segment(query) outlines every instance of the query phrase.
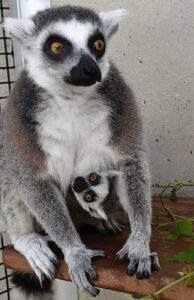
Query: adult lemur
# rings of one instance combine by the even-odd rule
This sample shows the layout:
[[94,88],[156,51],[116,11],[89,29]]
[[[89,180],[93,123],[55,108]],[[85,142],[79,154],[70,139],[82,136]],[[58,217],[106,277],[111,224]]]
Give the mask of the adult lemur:
[[[133,94],[114,65],[109,60],[106,51],[110,38],[117,30],[119,21],[125,13],[122,9],[99,13],[86,8],[70,6],[65,6],[38,12],[32,19],[20,20],[8,18],[5,23],[7,30],[21,43],[26,63],[25,67],[12,92],[5,109],[1,115],[1,206],[9,234],[15,248],[25,256],[41,282],[46,278],[54,278],[57,259],[48,246],[45,238],[36,231],[35,223],[39,223],[62,251],[72,279],[78,287],[96,297],[99,291],[88,282],[86,272],[94,279],[96,274],[91,265],[91,258],[103,255],[103,251],[87,249],[80,239],[72,221],[65,201],[67,190],[71,183],[78,200],[93,216],[107,219],[101,205],[108,192],[108,176],[112,173],[118,174],[114,187],[119,197],[120,202],[129,215],[131,227],[131,234],[123,247],[116,255],[120,260],[127,254],[130,261],[127,270],[129,275],[136,273],[138,278],[149,278],[152,268],[159,269],[157,253],[151,253],[149,246],[151,230],[151,208],[150,175],[146,155],[141,120]],[[99,199],[98,206],[94,204],[84,206],[82,196],[88,176],[92,172],[98,173],[99,179],[93,186],[93,192],[85,200],[89,202],[95,197]],[[96,181],[96,176],[92,175],[90,179]]]

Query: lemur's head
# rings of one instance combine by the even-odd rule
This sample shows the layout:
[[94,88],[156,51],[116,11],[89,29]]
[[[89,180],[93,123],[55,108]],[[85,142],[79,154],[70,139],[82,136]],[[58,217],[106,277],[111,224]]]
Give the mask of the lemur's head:
[[107,55],[107,45],[111,36],[117,31],[120,19],[127,13],[124,9],[119,9],[106,12],[96,13],[92,10],[86,8],[74,6],[65,6],[61,7],[53,8],[38,12],[34,17],[24,20],[20,20],[11,18],[7,18],[5,22],[5,26],[12,36],[19,41],[23,48],[23,54],[26,61],[26,67],[37,84],[47,89],[51,88],[56,90],[63,89],[67,84],[72,86],[91,86],[102,80],[108,72],[109,66]]
[[84,210],[85,210],[92,216],[96,218],[101,218],[107,220],[108,218],[106,210],[106,202],[109,201],[108,195],[112,191],[115,179],[121,176],[121,172],[116,170],[109,170],[104,173],[98,174],[93,172],[84,177],[79,176],[72,181],[71,188],[72,191],[77,200]]

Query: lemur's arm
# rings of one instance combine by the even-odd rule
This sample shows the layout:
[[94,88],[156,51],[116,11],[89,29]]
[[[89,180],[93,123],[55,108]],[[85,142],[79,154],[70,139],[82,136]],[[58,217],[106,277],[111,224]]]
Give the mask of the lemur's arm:
[[[19,197],[31,213],[42,226],[50,236],[53,241],[60,247],[63,252],[69,268],[69,272],[72,279],[80,288],[86,292],[95,296],[100,292],[87,281],[85,271],[93,278],[97,276],[91,265],[91,259],[95,256],[100,256],[104,255],[103,251],[88,250],[80,239],[79,235],[76,230],[71,219],[62,193],[55,183],[50,178],[47,174],[47,165],[44,155],[28,133],[26,129],[22,124],[21,120],[18,116],[14,103],[14,98],[9,103],[5,116],[4,129],[6,133],[5,144],[5,151],[10,168],[10,174]],[[29,240],[29,235],[23,235],[14,243],[15,245],[25,244],[25,241]],[[39,268],[41,272],[41,266]]]
[[122,203],[129,216],[131,227],[131,234],[128,240],[122,249],[118,253],[117,257],[121,258],[127,253],[130,260],[128,271],[130,275],[137,272],[138,278],[149,277],[151,270],[151,262],[154,269],[159,267],[157,255],[153,254],[150,258],[150,250],[149,246],[151,231],[151,189],[149,168],[146,153],[145,140],[141,117],[135,98],[131,90],[125,83],[117,70],[113,67],[112,71],[107,82],[109,88],[101,86],[100,93],[105,93],[107,103],[110,104],[114,113],[111,115],[110,124],[113,133],[111,141],[116,155],[121,159],[120,169],[123,175],[118,186],[118,193]]
[[[151,232],[151,198],[150,177],[148,164],[146,154],[142,151],[138,151],[128,159],[123,161],[121,164],[121,168],[123,175],[122,179],[123,183],[118,182],[118,191],[120,196],[120,200],[129,217],[131,229],[131,233],[127,241],[121,250],[117,254],[116,258],[121,259],[127,254],[130,261],[128,267],[128,274],[132,275],[137,272],[137,278],[148,278],[151,273],[151,269],[159,269],[159,263],[156,253],[150,253],[150,247],[149,247]],[[126,194],[121,190],[126,185]]]
[[141,240],[146,246],[146,251],[149,251],[149,244],[151,232],[151,211],[152,213],[151,204],[151,198],[150,175],[149,168],[147,160],[146,153],[142,151],[137,151],[134,155],[123,161],[122,160],[120,168],[123,175],[123,179],[126,185],[126,198],[121,200],[125,210],[128,212],[131,226],[131,236],[135,236],[138,241],[138,235],[141,231]]
[[58,188],[50,181],[36,178],[28,177],[25,173],[22,177],[22,186],[20,189],[20,194],[22,198],[26,205],[37,220],[60,248],[63,250],[70,247],[79,247],[82,243],[78,234],[73,224],[71,219],[62,194]]
[[[128,274],[132,275],[137,272],[137,278],[148,278],[151,273],[151,269],[155,270],[159,269],[159,261],[156,253],[151,253],[149,245],[151,233],[151,193],[149,167],[147,160],[145,150],[135,151],[132,150],[130,155],[125,155],[125,158],[119,162],[119,171],[105,171],[95,176],[99,178],[97,185],[87,185],[91,182],[87,179],[91,176],[79,177],[73,181],[72,185],[74,193],[81,205],[86,209],[90,206],[97,213],[103,216],[100,195],[100,190],[108,193],[108,189],[105,184],[104,184],[108,177],[114,175],[114,188],[119,198],[120,203],[128,214],[131,227],[131,232],[127,241],[121,250],[117,253],[116,258],[121,259],[127,254],[130,261],[128,268]],[[106,225],[111,221],[107,210],[105,210],[104,215],[106,218]],[[81,189],[80,177],[82,181],[83,188]],[[110,201],[105,199],[104,201]],[[104,203],[104,208],[106,203]]]
[[18,113],[17,102],[17,97],[12,96],[9,100],[7,107],[4,113],[4,126],[5,138],[4,153],[7,158],[7,162],[9,174],[21,199],[29,209],[31,213],[56,243],[59,247],[63,248],[77,246],[81,244],[79,236],[70,218],[62,193],[54,182],[47,173],[47,161],[45,155],[38,146],[36,137],[35,139],[28,130],[26,124],[22,121],[21,117]]

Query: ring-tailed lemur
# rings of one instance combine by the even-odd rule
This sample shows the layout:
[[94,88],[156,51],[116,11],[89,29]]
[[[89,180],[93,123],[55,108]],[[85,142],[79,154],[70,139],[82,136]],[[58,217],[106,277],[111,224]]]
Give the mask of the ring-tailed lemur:
[[[125,15],[125,11],[121,9],[107,12],[97,13],[89,9],[75,6],[65,6],[38,12],[34,17],[24,20],[8,18],[5,22],[5,28],[22,44],[25,61],[25,68],[18,80],[10,96],[6,107],[1,116],[1,159],[1,206],[9,234],[16,250],[24,254],[41,283],[45,278],[54,278],[57,260],[43,236],[35,231],[34,221],[40,224],[62,251],[69,269],[69,274],[78,287],[91,295],[95,296],[100,292],[89,283],[86,273],[92,278],[97,278],[91,264],[92,257],[104,255],[103,251],[87,249],[80,239],[70,216],[65,199],[70,183],[80,204],[94,216],[106,218],[101,204],[108,191],[108,174],[118,172],[115,188],[121,204],[129,216],[131,227],[131,234],[122,249],[115,255],[120,260],[127,254],[130,262],[127,269],[129,275],[136,273],[138,278],[149,278],[152,268],[159,269],[157,254],[150,252],[149,246],[151,231],[151,206],[150,175],[146,155],[142,123],[134,96],[117,69],[108,59],[107,50],[110,38],[118,29],[119,20]],[[82,196],[87,186],[79,188],[80,177],[83,184],[92,172],[104,179],[91,188],[94,192],[85,198],[87,206],[83,202]],[[88,203],[93,197],[101,199],[97,206]]]

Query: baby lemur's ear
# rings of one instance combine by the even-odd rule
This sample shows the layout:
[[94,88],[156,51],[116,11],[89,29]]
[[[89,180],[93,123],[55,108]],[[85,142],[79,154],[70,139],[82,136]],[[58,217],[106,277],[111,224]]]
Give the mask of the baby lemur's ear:
[[129,13],[124,9],[116,9],[114,10],[113,10],[105,12],[100,12],[99,15],[102,22],[103,27],[103,31],[107,38],[109,37],[117,31],[119,27],[119,22]]
[[3,24],[3,27],[9,32],[11,36],[17,39],[20,43],[25,44],[29,39],[32,35],[35,29],[35,23],[30,19],[22,19],[10,18],[6,18]]
[[99,217],[107,221],[108,219],[108,217],[104,210],[100,205],[96,210],[96,217],[99,218]]

